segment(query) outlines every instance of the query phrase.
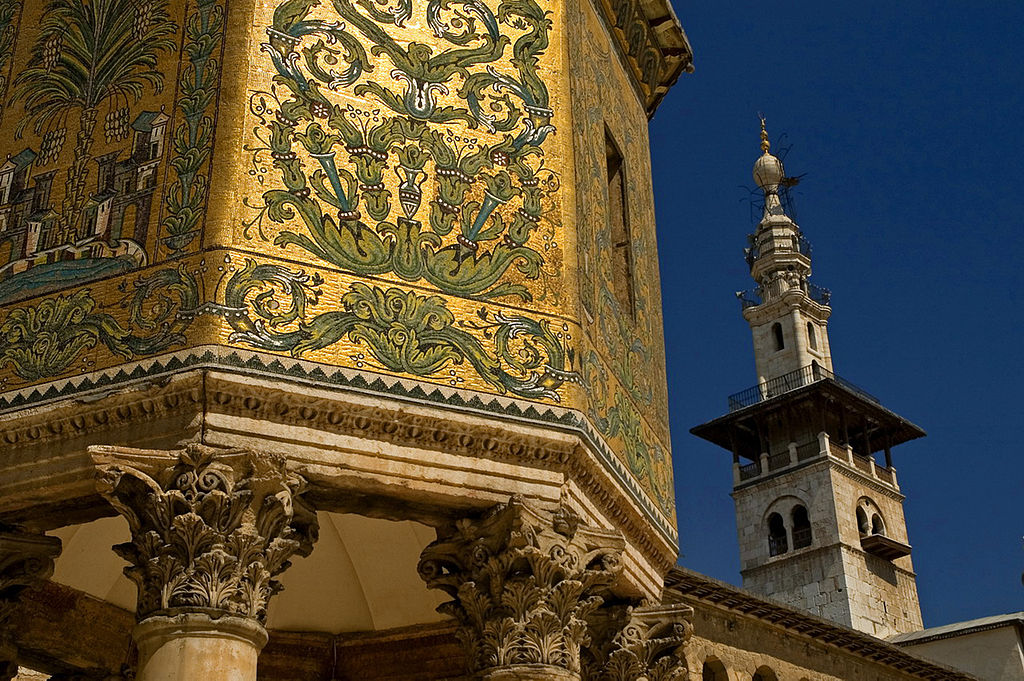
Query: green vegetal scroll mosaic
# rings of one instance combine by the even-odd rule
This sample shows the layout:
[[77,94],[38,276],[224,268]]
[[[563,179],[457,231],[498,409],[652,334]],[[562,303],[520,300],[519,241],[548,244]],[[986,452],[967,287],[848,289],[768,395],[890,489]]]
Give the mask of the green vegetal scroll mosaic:
[[[273,90],[254,93],[251,108],[263,127],[255,132],[265,145],[253,152],[269,155],[277,172],[276,187],[265,192],[253,227],[266,220],[287,226],[273,237],[277,246],[298,248],[357,276],[389,274],[409,282],[427,282],[446,294],[483,299],[532,299],[531,289],[522,282],[541,278],[546,258],[535,237],[546,199],[557,189],[557,174],[543,166],[544,142],[554,130],[547,88],[538,72],[539,59],[548,45],[549,19],[535,0],[502,0],[495,11],[479,0],[430,0],[419,8],[405,0],[391,6],[365,1],[333,0],[333,21],[308,16],[316,1],[289,0],[277,7],[264,47],[276,71]],[[437,45],[397,40],[393,34],[416,12],[422,13]],[[376,107],[367,118],[332,94],[347,91]],[[483,131],[493,142],[457,133],[464,128]],[[384,179],[393,174],[400,181],[394,193]],[[447,96],[458,104],[442,104],[438,98]],[[519,34],[513,43],[507,32]]]

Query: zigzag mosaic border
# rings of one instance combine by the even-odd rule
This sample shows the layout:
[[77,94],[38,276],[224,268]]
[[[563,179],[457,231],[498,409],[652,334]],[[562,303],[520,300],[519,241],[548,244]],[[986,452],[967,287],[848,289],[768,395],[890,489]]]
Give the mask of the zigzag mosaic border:
[[426,402],[463,412],[501,416],[531,423],[540,423],[578,434],[597,452],[601,461],[667,541],[678,544],[678,534],[640,487],[586,417],[577,410],[549,406],[462,389],[438,386],[426,391],[422,383],[372,372],[341,368],[300,360],[218,346],[199,346],[191,349],[165,354],[134,363],[0,394],[0,419],[13,412],[76,396],[86,399],[97,399],[110,390],[122,388],[126,383],[169,376],[187,370],[207,368],[276,377],[285,377],[300,382],[401,399],[417,403]]

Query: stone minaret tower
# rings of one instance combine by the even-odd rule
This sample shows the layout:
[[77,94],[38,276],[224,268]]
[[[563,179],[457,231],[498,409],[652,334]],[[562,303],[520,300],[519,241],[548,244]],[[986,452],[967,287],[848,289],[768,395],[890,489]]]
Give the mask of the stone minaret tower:
[[[762,120],[762,155],[754,165],[754,179],[764,194],[764,213],[748,243],[747,258],[756,287],[752,293],[739,293],[744,317],[752,329],[758,384],[729,398],[729,414],[692,429],[693,434],[733,451],[734,490],[744,588],[874,635],[883,637],[920,628],[922,624],[900,492],[891,458],[892,446],[925,435],[921,429],[882,406],[876,398],[834,374],[826,327],[831,311],[828,292],[807,282],[811,272],[810,246],[780,201],[779,188],[787,181],[781,161],[772,154]],[[884,453],[884,466],[874,458]]]

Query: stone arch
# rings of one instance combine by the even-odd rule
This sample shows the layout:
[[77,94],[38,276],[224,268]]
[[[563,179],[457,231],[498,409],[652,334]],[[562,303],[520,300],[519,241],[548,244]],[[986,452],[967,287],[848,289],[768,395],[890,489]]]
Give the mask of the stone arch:
[[729,673],[723,662],[717,657],[713,655],[708,655],[704,660],[701,672],[701,681],[731,681]]
[[861,537],[877,534],[882,535],[886,535],[886,522],[881,510],[871,497],[863,496],[856,502],[855,513],[858,531]]
[[766,665],[760,665],[754,672],[751,677],[751,681],[778,681],[778,676],[771,668]]

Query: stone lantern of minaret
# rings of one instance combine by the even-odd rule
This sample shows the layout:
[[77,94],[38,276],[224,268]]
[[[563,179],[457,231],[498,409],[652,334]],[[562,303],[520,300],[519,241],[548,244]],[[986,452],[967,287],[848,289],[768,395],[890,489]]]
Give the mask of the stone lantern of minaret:
[[752,296],[741,295],[744,317],[752,329],[758,383],[766,385],[792,372],[820,367],[833,371],[827,333],[827,322],[831,312],[828,291],[807,283],[811,273],[811,248],[797,224],[786,214],[778,191],[788,180],[781,160],[770,153],[770,142],[762,119],[761,142],[762,154],[754,164],[753,179],[764,194],[764,209],[762,218],[751,236],[747,259],[757,287]]
[[781,160],[772,154],[762,119],[761,155],[754,164],[754,179],[764,194],[764,213],[748,243],[747,258],[756,289],[737,294],[752,334],[758,384],[729,397],[729,413],[691,430],[696,435],[733,452],[734,489],[743,585],[752,591],[880,637],[921,628],[921,618],[902,504],[904,499],[892,464],[891,447],[925,435],[921,429],[886,408],[873,396],[835,374],[826,330],[831,311],[829,293],[809,283],[812,249],[780,200],[780,189],[788,182]]

